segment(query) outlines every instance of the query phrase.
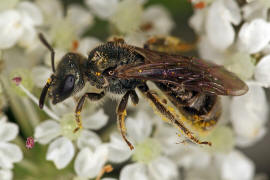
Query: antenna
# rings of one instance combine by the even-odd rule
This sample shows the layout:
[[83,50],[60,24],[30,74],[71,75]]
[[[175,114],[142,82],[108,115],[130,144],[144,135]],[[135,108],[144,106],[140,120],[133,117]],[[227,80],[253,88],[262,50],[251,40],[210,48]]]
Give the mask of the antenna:
[[51,53],[51,60],[52,70],[54,74],[55,72],[55,66],[54,61],[55,53],[53,48],[52,47],[45,38],[42,33],[40,33],[38,34],[39,38],[43,44],[44,44]]

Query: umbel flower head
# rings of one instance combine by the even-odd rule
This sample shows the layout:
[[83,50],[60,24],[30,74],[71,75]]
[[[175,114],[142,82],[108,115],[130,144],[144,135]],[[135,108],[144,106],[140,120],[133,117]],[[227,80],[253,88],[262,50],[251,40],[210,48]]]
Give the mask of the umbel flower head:
[[[23,115],[14,117],[14,121],[21,125],[19,119],[30,124],[29,132],[23,129],[21,134],[29,136],[33,133],[35,144],[34,148],[41,148],[47,154],[41,158],[49,160],[55,174],[54,178],[61,178],[68,173],[68,178],[75,180],[87,180],[96,178],[100,180],[105,171],[107,164],[111,162],[115,171],[107,174],[102,180],[177,180],[181,179],[190,180],[260,180],[256,175],[256,165],[236,147],[244,148],[248,146],[252,146],[263,138],[267,132],[266,126],[269,108],[264,89],[270,87],[270,52],[269,47],[270,37],[269,12],[270,5],[269,0],[248,0],[240,5],[238,0],[191,0],[194,11],[189,23],[197,34],[199,57],[224,66],[229,70],[235,73],[249,85],[249,92],[243,96],[226,98],[222,98],[222,115],[217,126],[206,138],[214,144],[211,148],[180,141],[177,129],[164,123],[152,113],[151,109],[142,97],[136,110],[129,105],[127,111],[129,115],[126,120],[127,135],[135,148],[132,152],[122,138],[117,128],[115,115],[107,115],[115,112],[114,101],[105,101],[104,107],[95,105],[91,102],[84,105],[82,116],[83,129],[73,134],[76,125],[74,114],[79,95],[68,99],[54,106],[50,101],[46,102],[43,111],[38,110],[38,101],[36,97],[40,92],[51,72],[50,54],[35,36],[40,31],[48,37],[56,52],[55,60],[56,66],[63,55],[70,51],[80,53],[87,57],[90,50],[94,48],[102,42],[96,37],[88,37],[94,33],[101,39],[107,39],[103,36],[103,30],[107,36],[121,35],[128,44],[142,46],[152,36],[168,36],[175,25],[169,10],[162,5],[171,1],[162,2],[152,5],[154,1],[140,0],[85,0],[83,4],[68,4],[65,9],[61,0],[44,0],[28,1],[11,0],[0,2],[0,39],[0,71],[2,66],[2,59],[5,66],[4,71],[0,73],[0,80],[1,86],[0,101],[4,93],[8,94],[6,106],[16,115],[18,104],[23,111]],[[0,120],[0,174],[0,178],[12,179],[14,164],[22,160],[22,153],[18,146],[11,142],[18,135],[18,125],[7,121]],[[28,154],[33,155],[36,150],[28,150],[26,160],[21,163],[14,172],[20,172],[20,167],[31,164]],[[10,81],[14,78],[10,88],[1,85],[6,79],[8,73]],[[42,170],[48,167],[43,165],[40,161],[33,165]],[[33,147],[33,142],[30,137],[27,141],[27,147]],[[82,91],[93,92],[92,87],[87,87]],[[31,177],[36,176],[36,171],[30,172]],[[20,142],[20,138],[16,138],[15,142]],[[34,103],[28,102],[30,98]]]
[[18,42],[21,46],[27,47],[31,45],[34,41],[36,37],[36,26],[41,25],[43,21],[43,17],[40,11],[36,5],[30,2],[24,1],[26,2],[21,2],[17,4],[14,8],[7,9],[2,11],[0,11],[0,49],[5,49],[9,48],[13,46]]
[[[200,39],[198,46],[201,57],[219,64],[225,65],[226,68],[235,73],[241,78],[247,82],[250,90],[246,95],[238,97],[233,97],[230,107],[230,117],[228,117],[232,124],[237,137],[236,145],[243,146],[252,145],[266,134],[265,127],[269,107],[266,101],[266,96],[262,87],[269,87],[269,73],[270,61],[266,61],[269,54],[268,48],[270,40],[270,23],[267,19],[264,14],[257,14],[258,10],[264,12],[270,6],[261,6],[268,4],[264,1],[253,1],[240,7],[237,1],[233,0],[217,0],[207,4],[203,9],[196,9],[195,14],[191,17],[190,22],[191,27],[193,27]],[[257,16],[248,16],[256,12]],[[239,31],[236,30],[235,26],[238,26]],[[255,55],[260,53],[260,57]]]

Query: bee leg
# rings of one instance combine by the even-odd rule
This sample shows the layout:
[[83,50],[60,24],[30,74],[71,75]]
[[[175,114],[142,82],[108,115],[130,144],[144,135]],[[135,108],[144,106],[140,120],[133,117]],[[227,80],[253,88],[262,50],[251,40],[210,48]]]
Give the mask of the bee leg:
[[105,93],[103,92],[99,93],[85,93],[80,99],[76,107],[75,114],[77,126],[74,130],[74,133],[78,131],[78,130],[82,128],[81,117],[81,113],[86,97],[90,100],[92,101],[96,101],[99,100],[104,97]]
[[192,135],[192,133],[176,116],[172,111],[164,106],[160,101],[157,96],[157,94],[155,94],[151,91],[149,89],[147,85],[146,84],[138,87],[139,89],[153,105],[156,110],[169,120],[173,124],[178,128],[193,142],[197,144],[205,144],[211,146],[211,142],[203,141],[201,141]]
[[195,49],[196,45],[196,41],[195,43],[188,43],[176,37],[171,36],[161,37],[155,36],[151,38],[147,40],[148,41],[144,44],[144,48],[148,48],[149,49],[158,51],[162,52],[171,53],[175,53],[188,52]]
[[126,109],[127,106],[129,95],[130,97],[131,91],[128,91],[122,98],[119,104],[117,109],[118,123],[119,128],[121,132],[121,134],[123,138],[131,150],[135,148],[134,147],[129,141],[126,137],[126,129],[125,125]]
[[111,38],[110,37],[109,42],[117,42],[123,44],[125,44],[125,40],[124,39],[120,37],[115,36]]
[[133,105],[137,105],[139,101],[139,98],[135,90],[131,90],[133,91],[130,91],[130,97],[133,104]]

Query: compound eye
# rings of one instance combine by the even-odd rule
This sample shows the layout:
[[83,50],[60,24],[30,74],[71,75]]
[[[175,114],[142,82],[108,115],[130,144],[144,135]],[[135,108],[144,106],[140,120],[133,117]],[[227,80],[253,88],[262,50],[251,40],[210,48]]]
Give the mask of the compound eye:
[[73,90],[74,86],[75,79],[73,75],[68,75],[65,79],[63,90],[63,92],[68,92],[72,90]]

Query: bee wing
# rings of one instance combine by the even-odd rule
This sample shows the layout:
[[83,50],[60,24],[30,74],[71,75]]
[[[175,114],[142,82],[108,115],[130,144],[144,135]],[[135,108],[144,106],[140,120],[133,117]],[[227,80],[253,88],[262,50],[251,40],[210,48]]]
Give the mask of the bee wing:
[[222,66],[217,65],[209,62],[204,61],[199,59],[176,55],[170,55],[146,49],[136,48],[136,51],[141,54],[144,58],[145,62],[142,64],[131,66],[133,65],[126,65],[116,68],[114,72],[114,76],[121,78],[134,78],[146,80],[150,80],[156,82],[170,83],[178,87],[184,88],[188,90],[200,92],[208,94],[223,95],[227,95],[236,96],[244,94],[248,91],[247,85],[234,74],[228,71]]

